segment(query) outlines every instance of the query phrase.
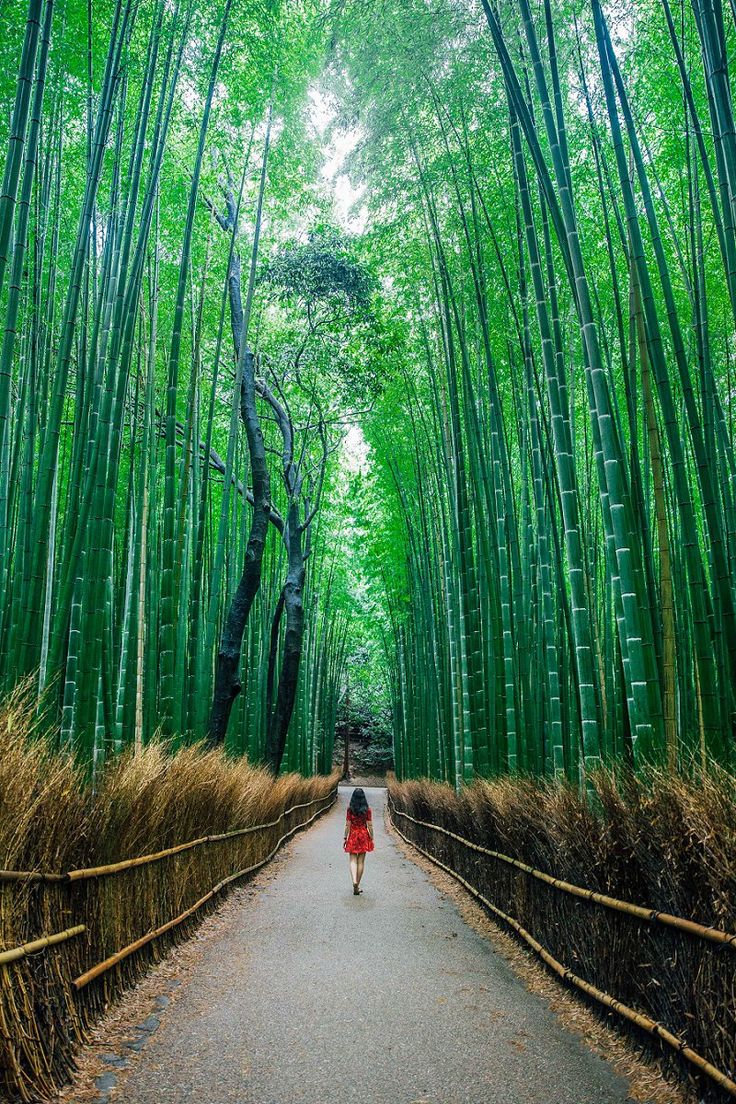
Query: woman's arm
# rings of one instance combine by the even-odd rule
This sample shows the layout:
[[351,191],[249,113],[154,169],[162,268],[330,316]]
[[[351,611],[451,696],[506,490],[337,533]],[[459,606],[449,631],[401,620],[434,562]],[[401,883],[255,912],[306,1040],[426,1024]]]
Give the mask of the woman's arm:
[[367,818],[367,826],[370,838],[373,842],[374,837],[372,817],[372,812],[369,810]]
[[346,816],[346,821],[344,831],[344,843],[348,838],[350,827],[350,821]]

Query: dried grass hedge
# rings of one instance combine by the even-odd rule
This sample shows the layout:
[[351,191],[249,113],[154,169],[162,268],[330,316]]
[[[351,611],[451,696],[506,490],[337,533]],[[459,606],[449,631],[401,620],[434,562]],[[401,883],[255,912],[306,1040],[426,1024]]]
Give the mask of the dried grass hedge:
[[[222,753],[189,748],[170,756],[158,745],[149,746],[139,756],[125,755],[107,771],[96,794],[84,786],[70,758],[52,752],[36,728],[29,702],[20,692],[0,705],[0,866],[3,870],[64,872],[98,866],[157,851],[207,835],[277,820],[271,828],[218,842],[212,842],[118,874],[69,882],[0,880],[0,952],[83,923],[87,931],[56,946],[0,966],[0,1099],[29,1101],[46,1098],[68,1079],[77,1049],[89,1025],[116,995],[136,981],[173,941],[185,937],[206,912],[206,908],[150,943],[77,992],[72,980],[122,948],[185,911],[223,879],[264,859],[284,834],[328,807],[338,776],[306,779],[294,774],[277,778],[240,760],[231,762]],[[316,799],[318,803],[281,817],[286,809]]]
[[[620,781],[603,774],[593,780],[595,793],[587,802],[570,786],[522,779],[479,782],[457,794],[449,786],[422,781],[389,784],[390,798],[396,809],[578,886],[730,932],[736,932],[736,779],[724,773],[712,773],[690,780],[658,774]],[[396,823],[402,833],[462,877],[495,906],[516,920],[555,958],[592,985],[663,1025],[732,1080],[736,1080],[736,945],[710,942],[656,922],[647,922],[564,892],[502,861],[479,853],[439,832],[397,816]],[[612,1023],[633,1030],[645,1046],[652,1049],[668,1075],[690,1079],[701,1098],[716,1101],[733,1099],[671,1050],[610,1013]]]

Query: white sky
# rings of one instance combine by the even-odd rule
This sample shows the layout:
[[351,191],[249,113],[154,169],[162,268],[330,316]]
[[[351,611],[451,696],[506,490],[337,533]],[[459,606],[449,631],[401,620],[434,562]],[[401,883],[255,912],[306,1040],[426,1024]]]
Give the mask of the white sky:
[[363,233],[367,222],[367,213],[362,200],[365,190],[365,185],[354,186],[344,167],[344,162],[360,140],[361,135],[358,128],[336,130],[329,139],[326,132],[336,116],[336,108],[331,98],[315,82],[309,90],[310,105],[309,116],[317,136],[323,142],[323,161],[321,172],[327,192],[332,194],[336,218],[345,229],[354,233]]
[[[333,100],[316,82],[309,90],[309,117],[317,138],[321,142],[323,157],[321,173],[327,193],[331,196],[336,220],[346,231],[357,234],[364,232],[367,224],[367,209],[362,201],[365,191],[365,185],[354,186],[344,167],[345,160],[355,148],[361,137],[359,128],[337,129],[328,137],[328,130],[336,117],[336,108]],[[344,470],[351,474],[366,473],[370,466],[369,448],[359,422],[354,422],[349,427],[342,443],[342,462]]]
[[364,436],[362,428],[359,423],[354,422],[349,427],[342,444],[342,457],[344,469],[352,474],[360,473],[366,474],[370,467],[369,446]]

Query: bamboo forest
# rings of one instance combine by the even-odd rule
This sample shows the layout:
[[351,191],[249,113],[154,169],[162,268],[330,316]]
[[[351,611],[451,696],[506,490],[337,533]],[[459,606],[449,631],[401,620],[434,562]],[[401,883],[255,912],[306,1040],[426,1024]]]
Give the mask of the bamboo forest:
[[[704,0],[0,0],[0,1100],[55,1100],[98,1017],[164,955],[163,931],[191,934],[194,910],[267,862],[290,836],[343,799],[339,780],[365,782],[377,822],[384,797],[393,846],[441,867],[584,997],[627,1019],[633,1040],[671,1088],[632,1098],[662,1104],[736,1097],[736,1012],[732,973],[736,923],[736,138],[736,3]],[[601,926],[550,900],[544,881],[605,898]],[[431,1074],[389,1100],[456,1101],[431,1087]],[[242,1101],[327,1099],[259,1084]],[[129,1103],[198,1097],[146,1095],[144,1072],[131,1075]],[[499,1099],[566,1103],[561,1073],[547,1096],[504,1094]],[[493,1101],[454,1073],[458,1101]],[[620,1100],[570,1083],[571,1102]],[[197,1099],[233,1100],[209,1087]]]
[[[349,659],[362,649],[390,699],[398,771],[458,782],[516,770],[576,779],[600,763],[666,763],[671,769],[733,757],[736,653],[736,471],[733,447],[736,161],[726,59],[732,16],[658,3],[609,11],[585,4],[557,21],[551,7],[472,11],[405,4],[320,11],[308,5],[251,4],[244,13],[133,3],[90,14],[40,2],[4,16],[5,157],[0,248],[4,319],[0,404],[2,680],[7,689],[31,673],[58,713],[59,739],[92,765],[158,731],[179,741],[206,738],[266,761],[311,771],[329,765],[336,704]],[[341,221],[320,172],[320,124],[339,135],[356,180]]]

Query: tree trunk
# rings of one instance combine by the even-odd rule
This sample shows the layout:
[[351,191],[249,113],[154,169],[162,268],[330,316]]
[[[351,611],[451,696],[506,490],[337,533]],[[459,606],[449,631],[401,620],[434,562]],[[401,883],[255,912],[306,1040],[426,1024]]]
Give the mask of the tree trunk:
[[350,722],[350,693],[348,684],[346,695],[346,720],[344,742],[344,753],[343,774],[342,776],[344,780],[349,780],[350,776],[349,765]]
[[240,408],[241,419],[245,427],[251,463],[252,487],[254,503],[251,525],[242,574],[226,618],[217,658],[214,692],[209,724],[208,741],[213,747],[224,742],[233,705],[242,688],[239,672],[243,636],[251,607],[260,586],[262,563],[271,509],[270,480],[266,460],[265,445],[256,408],[255,373],[254,358],[249,349],[244,354],[243,375],[241,385]]
[[279,678],[276,703],[273,713],[269,720],[265,754],[265,764],[275,775],[279,771],[285,748],[287,734],[295,703],[304,632],[303,590],[305,574],[302,534],[299,522],[299,502],[293,500],[288,514],[288,553],[289,565],[284,591],[284,607],[286,615],[286,627],[283,660]]
[[267,725],[270,724],[273,708],[273,694],[280,628],[285,602],[285,589],[282,587],[272,621],[267,674],[266,703],[266,711]]
[[[255,358],[247,346],[248,331],[255,281],[270,142],[272,111],[270,107],[264,148],[245,308],[242,299],[240,256],[233,251],[228,272],[228,286],[234,347],[242,373],[240,388],[240,416],[245,428],[251,471],[253,503],[253,513],[241,578],[227,614],[217,658],[213,698],[208,729],[207,742],[214,747],[224,742],[233,705],[242,688],[239,672],[243,635],[253,602],[260,586],[263,556],[271,511],[271,492],[265,445],[256,406]],[[237,208],[232,216],[237,220]],[[233,230],[237,233],[237,221]]]

